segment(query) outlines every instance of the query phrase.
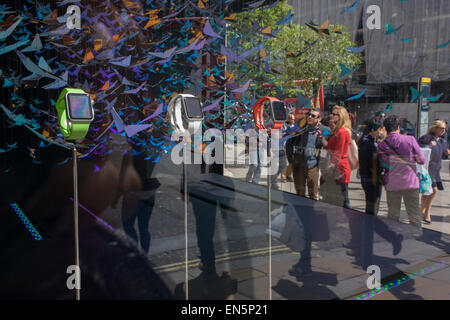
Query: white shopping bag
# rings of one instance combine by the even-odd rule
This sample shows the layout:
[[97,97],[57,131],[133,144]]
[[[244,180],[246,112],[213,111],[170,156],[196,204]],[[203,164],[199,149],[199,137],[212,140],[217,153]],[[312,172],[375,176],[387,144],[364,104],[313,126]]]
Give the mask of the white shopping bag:
[[416,164],[417,168],[417,172],[419,173],[420,177],[420,192],[425,195],[431,195],[433,192],[432,185],[432,181],[428,171],[429,164],[432,150],[431,149],[431,148],[426,147],[428,148],[421,148],[421,150],[426,160],[424,164],[422,165]]

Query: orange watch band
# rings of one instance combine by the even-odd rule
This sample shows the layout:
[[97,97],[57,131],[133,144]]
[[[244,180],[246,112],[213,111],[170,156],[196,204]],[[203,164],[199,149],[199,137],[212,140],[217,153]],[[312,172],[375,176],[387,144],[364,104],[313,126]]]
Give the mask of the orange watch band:
[[[267,130],[267,129],[264,124],[263,112],[263,108],[264,102],[268,101],[270,102],[279,101],[281,101],[277,99],[272,97],[263,97],[258,100],[254,106],[253,110],[254,120],[256,127],[260,130]],[[278,130],[282,128],[283,124],[283,122],[274,122],[274,125],[271,130]]]

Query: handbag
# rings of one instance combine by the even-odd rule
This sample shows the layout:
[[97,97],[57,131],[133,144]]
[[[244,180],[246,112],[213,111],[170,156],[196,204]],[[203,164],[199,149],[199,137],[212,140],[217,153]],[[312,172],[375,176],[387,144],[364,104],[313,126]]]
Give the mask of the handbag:
[[421,150],[426,160],[424,164],[422,165],[417,165],[417,170],[420,175],[420,193],[424,194],[425,195],[429,195],[433,194],[432,180],[430,175],[428,171],[429,164],[432,150],[429,148],[421,148]]
[[352,139],[350,144],[349,146],[348,159],[350,167],[352,171],[358,169],[359,169],[358,150],[358,148],[356,142]]

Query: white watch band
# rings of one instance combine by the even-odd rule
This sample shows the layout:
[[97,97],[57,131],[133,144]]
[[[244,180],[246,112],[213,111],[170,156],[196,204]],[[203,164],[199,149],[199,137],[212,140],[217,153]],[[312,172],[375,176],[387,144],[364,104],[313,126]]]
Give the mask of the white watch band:
[[191,134],[195,134],[197,131],[202,129],[202,120],[189,120],[188,128],[185,127],[183,116],[182,106],[181,99],[185,97],[191,97],[195,98],[195,96],[190,94],[179,94],[172,98],[172,99],[169,103],[168,108],[168,112],[171,126],[176,130],[180,131],[180,133],[184,133],[188,131]]
[[202,133],[202,121],[198,120],[194,120],[193,122],[192,119],[189,123],[189,127],[188,129],[191,135],[194,135],[199,132],[200,136]]

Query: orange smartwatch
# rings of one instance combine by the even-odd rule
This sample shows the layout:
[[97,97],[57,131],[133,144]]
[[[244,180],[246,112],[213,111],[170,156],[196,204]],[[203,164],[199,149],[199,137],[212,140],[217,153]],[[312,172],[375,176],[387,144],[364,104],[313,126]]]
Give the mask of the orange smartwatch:
[[[260,130],[268,130],[268,131],[281,129],[284,123],[287,119],[287,113],[285,103],[275,98],[271,97],[263,97],[257,101],[253,109],[254,120],[256,127]],[[270,104],[268,110],[264,110],[265,102],[269,102]],[[270,117],[270,120],[266,122],[264,118],[266,117]]]

